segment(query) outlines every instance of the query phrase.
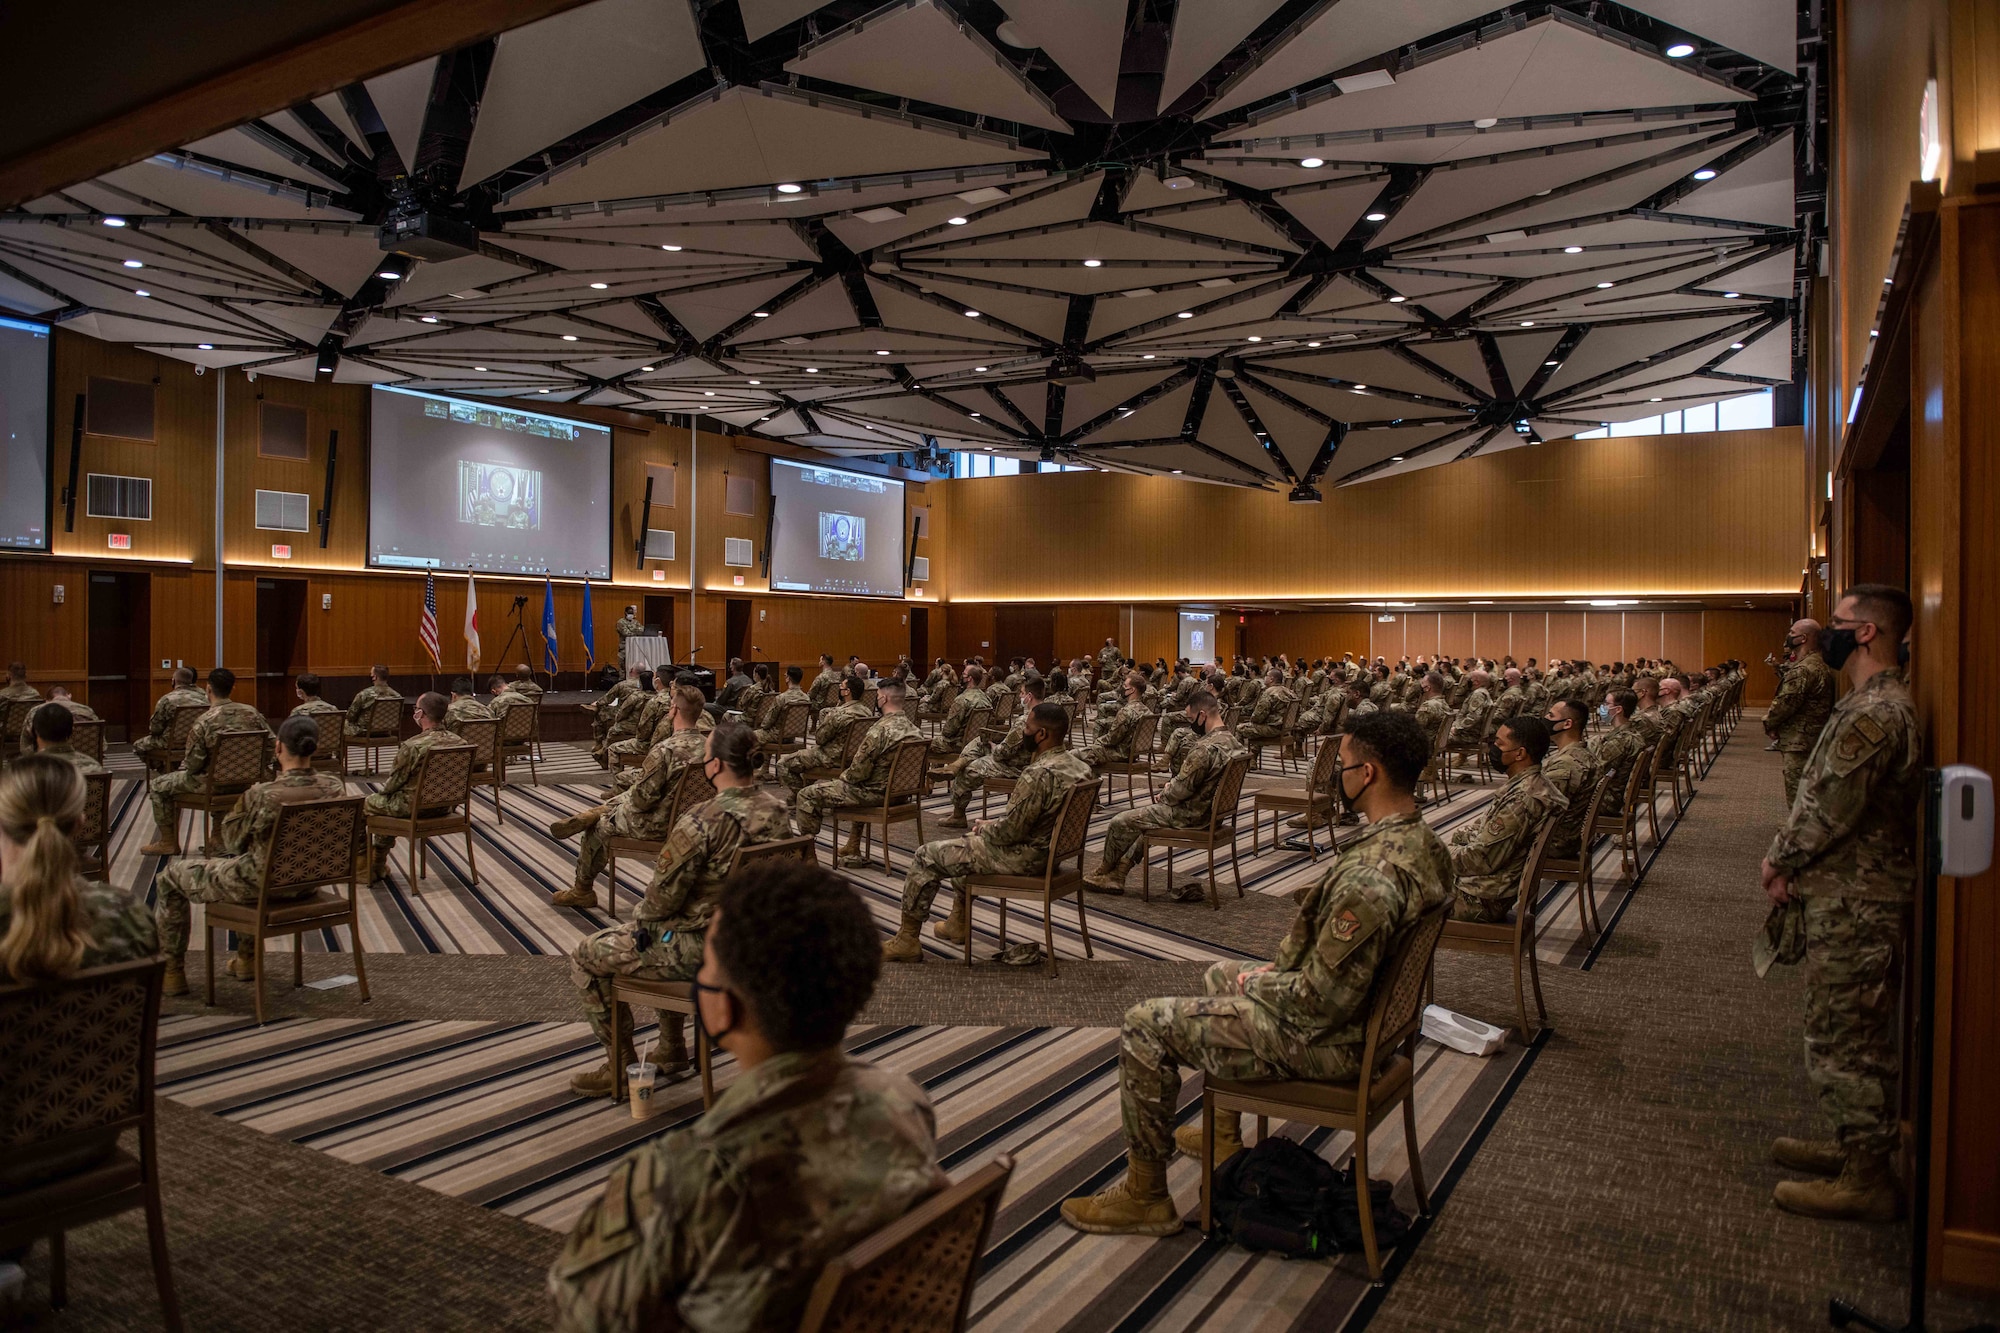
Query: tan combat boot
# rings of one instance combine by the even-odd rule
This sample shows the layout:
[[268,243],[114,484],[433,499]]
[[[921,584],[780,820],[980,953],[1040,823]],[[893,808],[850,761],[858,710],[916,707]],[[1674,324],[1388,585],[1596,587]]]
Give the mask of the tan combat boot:
[[936,827],[950,829],[964,829],[969,827],[969,822],[966,811],[954,805],[951,814],[936,821]]
[[883,944],[882,958],[886,962],[922,963],[922,948],[920,938],[921,921],[905,917],[901,923],[896,935]]
[[969,900],[962,894],[957,898],[952,912],[947,920],[937,923],[933,928],[933,934],[939,939],[962,945],[969,936]]
[[169,957],[166,961],[161,992],[166,996],[179,996],[188,994],[190,989],[184,971],[184,959]]
[[1892,1221],[1901,1216],[1901,1200],[1897,1184],[1891,1172],[1887,1154],[1849,1151],[1837,1179],[1779,1182],[1774,1192],[1774,1203],[1783,1210],[1803,1216],[1827,1220]]
[[692,1063],[685,1037],[685,1015],[661,1010],[658,1014],[659,1032],[658,1041],[653,1053],[653,1059],[663,1074],[683,1070]]
[[1086,888],[1099,893],[1121,897],[1125,892],[1124,883],[1124,875],[1113,872],[1101,863],[1097,871],[1084,876],[1082,881]]
[[253,946],[248,950],[239,948],[228,964],[225,972],[231,977],[246,982],[255,981],[255,955]]
[[573,886],[551,896],[550,905],[558,907],[595,908],[599,905],[592,887]]
[[155,838],[140,849],[140,854],[146,856],[173,856],[180,851],[175,831],[156,824]]
[[838,861],[840,865],[852,868],[858,868],[870,864],[862,855],[859,825],[851,826],[849,838],[839,854]]
[[1834,1140],[1807,1140],[1789,1137],[1778,1137],[1772,1144],[1772,1161],[1786,1169],[1826,1176],[1839,1176],[1844,1166],[1847,1155]]
[[1166,1187],[1166,1164],[1134,1157],[1130,1158],[1126,1177],[1089,1198],[1079,1197],[1067,1200],[1061,1207],[1062,1215],[1072,1226],[1087,1233],[1169,1236],[1182,1230],[1182,1220]]
[[572,1077],[570,1085],[573,1093],[586,1097],[613,1097],[616,1091],[617,1078],[612,1061],[617,1061],[619,1067],[636,1062],[636,1056],[630,1038],[621,1038],[620,1047],[608,1061],[591,1071],[578,1073]]
[[549,834],[552,838],[560,841],[576,835],[595,824],[601,816],[603,807],[593,807],[576,815],[554,821],[549,826]]
[[[1216,1117],[1214,1139],[1214,1165],[1218,1166],[1243,1149],[1240,1117],[1234,1114],[1220,1113]],[[1202,1126],[1199,1119],[1177,1129],[1174,1135],[1176,1146],[1182,1154],[1199,1163],[1202,1157]]]

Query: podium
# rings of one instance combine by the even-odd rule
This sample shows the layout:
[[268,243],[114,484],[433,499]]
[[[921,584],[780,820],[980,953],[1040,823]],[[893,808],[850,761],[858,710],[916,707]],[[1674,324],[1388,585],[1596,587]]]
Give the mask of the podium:
[[627,668],[634,666],[656,671],[662,666],[673,666],[669,638],[658,635],[635,635],[625,640]]

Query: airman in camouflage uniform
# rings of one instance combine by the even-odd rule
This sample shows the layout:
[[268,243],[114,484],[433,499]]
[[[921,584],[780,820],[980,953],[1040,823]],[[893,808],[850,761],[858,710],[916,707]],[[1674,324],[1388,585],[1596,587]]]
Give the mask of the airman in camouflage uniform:
[[75,768],[80,777],[107,771],[98,761],[89,755],[77,750],[71,742],[65,740],[56,742],[40,742],[37,753],[60,759]]
[[1095,739],[1079,751],[1079,757],[1094,770],[1110,762],[1132,762],[1135,757],[1133,749],[1141,723],[1153,714],[1143,701],[1143,680],[1136,672],[1127,674],[1122,690],[1123,704],[1109,719],[1100,719],[1099,729]]
[[990,716],[993,704],[990,696],[982,687],[983,675],[976,666],[967,669],[965,686],[954,700],[931,742],[931,757],[942,761],[955,760],[975,734],[974,722]]
[[1237,738],[1246,744],[1253,741],[1267,743],[1283,739],[1286,710],[1299,698],[1283,681],[1282,673],[1274,671],[1257,697],[1249,719],[1237,725]]
[[[160,952],[156,925],[151,911],[133,895],[110,884],[76,876],[71,883],[82,907],[83,919],[81,926],[88,940],[78,969],[93,968],[150,957]],[[0,893],[0,939],[11,929],[12,893]]]
[[[17,702],[39,701],[42,697],[39,691],[26,681],[26,668],[24,663],[10,663],[6,684],[0,686],[0,705]],[[187,680],[191,684],[194,675],[183,667],[176,675],[177,682],[184,672]]]
[[980,793],[987,778],[1017,778],[1033,756],[1033,746],[1026,732],[1026,715],[1040,699],[1034,698],[1016,719],[1002,740],[996,743],[980,738],[972,740],[951,767],[950,795],[953,813],[937,821],[939,828],[968,828],[967,812],[971,798]]
[[[611,1060],[633,1063],[630,1021],[621,1022],[622,1048],[611,1047],[612,981],[619,976],[654,981],[689,981],[700,969],[710,916],[739,848],[791,837],[791,821],[781,800],[753,785],[727,787],[677,820],[658,859],[647,893],[631,920],[584,937],[571,956],[571,978],[580,990],[587,1019]],[[661,1013],[658,1063],[664,1068],[689,1064],[681,1014]],[[598,1071],[573,1077],[572,1089],[587,1096],[609,1096],[615,1083],[609,1062]],[[699,737],[699,732],[683,731],[676,735]]]
[[[1210,820],[1218,785],[1229,762],[1247,758],[1247,748],[1221,724],[1219,705],[1197,693],[1190,707],[1201,712],[1205,733],[1190,745],[1178,771],[1154,804],[1115,815],[1109,824],[1098,870],[1085,877],[1085,884],[1099,892],[1121,895],[1125,879],[1144,851],[1143,830],[1159,827],[1190,828],[1204,825]],[[1198,882],[1189,882],[1174,891],[1174,901],[1197,902],[1204,896]]]
[[[156,827],[155,841],[141,850],[143,855],[170,855],[178,850],[178,816],[174,803],[178,795],[201,787],[200,777],[207,771],[211,753],[223,731],[255,730],[271,735],[269,726],[256,707],[230,699],[228,692],[234,686],[234,675],[220,670],[211,674],[211,709],[197,720],[190,732],[182,769],[152,778],[149,783],[150,803]],[[221,687],[215,684],[218,675],[227,683]]]
[[1434,671],[1425,676],[1423,683],[1423,696],[1415,711],[1415,718],[1427,737],[1435,735],[1437,727],[1453,712],[1445,697],[1445,681],[1441,675]]
[[356,693],[347,710],[346,734],[351,740],[363,734],[368,713],[375,702],[382,699],[400,700],[404,697],[389,685],[387,667],[377,666],[371,669],[371,683]]
[[1616,814],[1621,810],[1634,767],[1651,750],[1642,732],[1623,710],[1623,704],[1634,702],[1637,698],[1624,689],[1607,691],[1606,702],[1613,709],[1611,729],[1602,732],[1589,743],[1601,773],[1608,769],[1614,776],[1605,794],[1602,814]]
[[705,738],[691,717],[676,718],[677,729],[650,749],[634,783],[604,803],[552,824],[550,835],[560,840],[579,832],[583,833],[571,888],[552,897],[551,906],[596,908],[595,881],[608,862],[607,840],[613,837],[657,841],[670,836],[674,798],[686,766],[704,762]]
[[[365,797],[364,808],[367,815],[409,819],[414,795],[410,784],[414,781],[419,761],[426,752],[434,747],[465,745],[465,741],[442,724],[444,702],[442,696],[426,693],[416,701],[420,712],[425,700],[438,700],[438,720],[434,721],[426,713],[423,720],[433,723],[427,730],[420,721],[418,734],[400,743],[391,772],[379,790]],[[395,835],[377,832],[371,835],[371,855],[369,874],[371,881],[385,877],[388,857],[397,840]],[[444,814],[444,810],[418,811],[420,818]]]
[[296,688],[301,700],[286,716],[310,716],[316,718],[322,715],[340,715],[343,710],[321,697],[316,679],[314,685],[309,693],[302,685]]
[[495,719],[495,713],[472,693],[472,687],[470,681],[460,681],[465,687],[464,693],[454,689],[448,706],[444,726],[449,730],[455,730],[460,723],[467,720],[486,721]]
[[951,917],[935,929],[939,938],[961,944],[969,932],[968,902],[961,890],[963,877],[972,874],[1041,874],[1064,799],[1075,785],[1099,781],[1086,763],[1067,747],[1067,717],[1047,716],[1057,711],[1044,703],[1025,720],[1038,751],[1019,776],[1005,812],[998,820],[982,820],[967,836],[923,843],[913,858],[903,886],[901,929],[883,948],[885,961],[922,962],[920,932],[940,886],[948,882],[958,895]]
[[761,745],[774,745],[782,741],[797,738],[781,735],[778,726],[786,710],[796,705],[804,705],[808,711],[806,715],[809,731],[812,705],[810,698],[800,686],[803,676],[802,668],[787,667],[788,687],[775,697],[765,713],[762,726],[755,733]]
[[[75,721],[100,721],[99,715],[88,706],[74,700],[69,690],[62,686],[56,686],[51,691],[50,699],[40,707],[56,706],[70,713]],[[19,738],[19,753],[29,754],[35,752],[35,738],[33,732],[33,718],[40,709],[31,710],[24,719]]]
[[1454,706],[1460,708],[1460,716],[1451,733],[1450,744],[1454,746],[1468,745],[1483,738],[1481,715],[1493,702],[1488,690],[1491,678],[1481,669],[1470,673],[1465,679],[1471,684],[1461,701],[1454,700]]
[[820,716],[812,741],[806,748],[780,758],[776,765],[777,779],[794,794],[807,785],[809,771],[841,764],[848,733],[854,727],[869,728],[876,720],[876,714],[867,702],[851,700],[842,702]]
[[1583,831],[1591,813],[1589,803],[1602,770],[1583,738],[1584,722],[1569,715],[1567,704],[1553,706],[1545,719],[1558,740],[1545,755],[1541,766],[1543,778],[1562,796],[1566,804],[1556,816],[1556,827],[1549,844],[1548,855],[1556,859],[1573,860],[1580,856]]
[[[880,689],[884,715],[869,729],[850,764],[838,778],[812,783],[799,791],[796,806],[798,833],[809,836],[816,835],[828,810],[845,805],[879,804],[883,800],[891,764],[898,745],[905,740],[924,739],[918,727],[902,710],[903,693],[890,694],[894,687],[885,683]],[[841,855],[851,861],[860,858],[859,826],[855,826]]]
[[[1916,836],[1922,787],[1922,738],[1912,697],[1894,654],[1910,619],[1909,602],[1898,589],[1859,584],[1840,599],[1823,640],[1829,663],[1844,667],[1851,689],[1836,705],[1805,763],[1796,799],[1764,858],[1763,881],[1774,900],[1802,899],[1806,945],[1806,1065],[1821,1111],[1835,1127],[1832,1143],[1780,1139],[1773,1149],[1780,1164],[1840,1177],[1835,1181],[1786,1182],[1776,1187],[1779,1206],[1811,1216],[1886,1220],[1901,1211],[1890,1163],[1898,1147],[1899,981],[1913,889],[1919,873]],[[1868,642],[1855,637],[1864,628],[1875,632]]]
[[[1501,922],[1507,920],[1516,903],[1523,869],[1544,823],[1566,807],[1566,798],[1552,786],[1517,738],[1510,749],[1507,741],[1497,738],[1490,745],[1504,756],[1514,753],[1507,782],[1478,821],[1456,830],[1449,840],[1456,881],[1452,918],[1472,922]],[[1499,730],[1513,734],[1504,723]]]
[[[281,771],[276,779],[253,786],[243,794],[222,825],[219,856],[178,859],[161,868],[156,879],[157,897],[154,910],[161,950],[167,957],[166,995],[187,994],[183,965],[189,937],[191,902],[253,904],[259,900],[265,864],[280,810],[284,805],[338,798],[345,794],[345,783],[339,775],[306,767]],[[248,979],[254,966],[255,942],[250,936],[240,936],[229,974]]]
[[1785,674],[1764,719],[1763,730],[1774,739],[1783,759],[1784,790],[1788,808],[1795,799],[1806,758],[1834,708],[1835,679],[1818,649],[1819,627],[1815,621],[1803,620],[1792,626],[1792,634],[1801,641],[1801,653]]
[[618,661],[620,669],[624,670],[628,664],[628,639],[644,633],[644,626],[636,617],[636,607],[627,606],[622,616],[613,626],[618,639]]
[[841,677],[832,664],[830,657],[823,654],[820,658],[820,669],[807,693],[816,713],[831,706],[835,703]]
[[620,718],[618,726],[627,735],[608,746],[608,752],[615,767],[620,757],[636,759],[644,756],[658,739],[664,739],[671,729],[672,688],[671,677],[663,672],[654,676],[655,688],[653,694],[641,703],[627,704],[632,720],[628,728],[624,717]]
[[[181,667],[174,672],[174,687],[161,697],[152,711],[146,735],[136,738],[132,743],[133,751],[149,769],[162,768],[161,754],[165,749],[172,720],[180,708],[208,703],[206,694],[194,684],[195,674],[190,668]],[[5,691],[0,691],[0,700],[6,697]]]
[[[1229,1080],[1298,1079],[1333,1081],[1355,1077],[1364,1050],[1369,1003],[1379,974],[1416,921],[1450,896],[1453,872],[1446,849],[1419,815],[1410,810],[1374,820],[1335,854],[1332,864],[1302,896],[1297,917],[1270,963],[1224,962],[1208,968],[1203,997],[1148,999],[1126,1011],[1120,1038],[1120,1112],[1130,1157],[1129,1176],[1093,1198],[1074,1198],[1062,1205],[1063,1217],[1081,1230],[1100,1233],[1167,1235],[1181,1230],[1181,1217],[1165,1187],[1165,1167],[1178,1149],[1200,1158],[1200,1124],[1174,1132],[1183,1065]],[[1242,1146],[1237,1115],[1217,1116],[1215,1158],[1219,1163]]]
[[626,704],[640,695],[639,685],[635,674],[626,676],[616,682],[595,702],[592,712],[593,753],[600,763],[606,763],[610,732]]

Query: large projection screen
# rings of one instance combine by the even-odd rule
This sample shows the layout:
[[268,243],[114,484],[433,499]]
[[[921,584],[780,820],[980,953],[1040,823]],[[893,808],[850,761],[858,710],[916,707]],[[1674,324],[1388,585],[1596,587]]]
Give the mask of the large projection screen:
[[1180,611],[1179,616],[1179,647],[1181,656],[1196,665],[1220,661],[1216,643],[1217,617],[1214,613]]
[[779,591],[900,598],[904,595],[905,491],[902,481],[776,458],[772,459],[773,528],[770,547],[772,589]]
[[371,396],[369,565],[386,568],[474,569],[483,573],[610,578],[611,431],[604,426],[498,405],[378,386]]
[[50,326],[36,322],[0,317],[0,479],[0,549],[49,550],[49,463],[51,455],[50,416]]

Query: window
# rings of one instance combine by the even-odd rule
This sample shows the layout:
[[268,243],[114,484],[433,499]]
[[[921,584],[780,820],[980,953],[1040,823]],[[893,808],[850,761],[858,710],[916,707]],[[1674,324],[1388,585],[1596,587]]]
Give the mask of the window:
[[309,455],[307,412],[305,408],[267,401],[260,402],[258,448],[259,457],[305,462]]
[[310,498],[307,494],[257,489],[255,493],[255,526],[260,529],[304,532],[309,530]]
[[1573,438],[1586,439],[1769,428],[1773,421],[1773,396],[1769,389],[1751,394],[1654,416],[1641,418],[1579,433]]
[[145,520],[151,520],[151,479],[107,474],[87,474],[86,514],[91,517]]
[[753,542],[746,538],[725,538],[724,565],[734,567],[750,567],[753,563]]

